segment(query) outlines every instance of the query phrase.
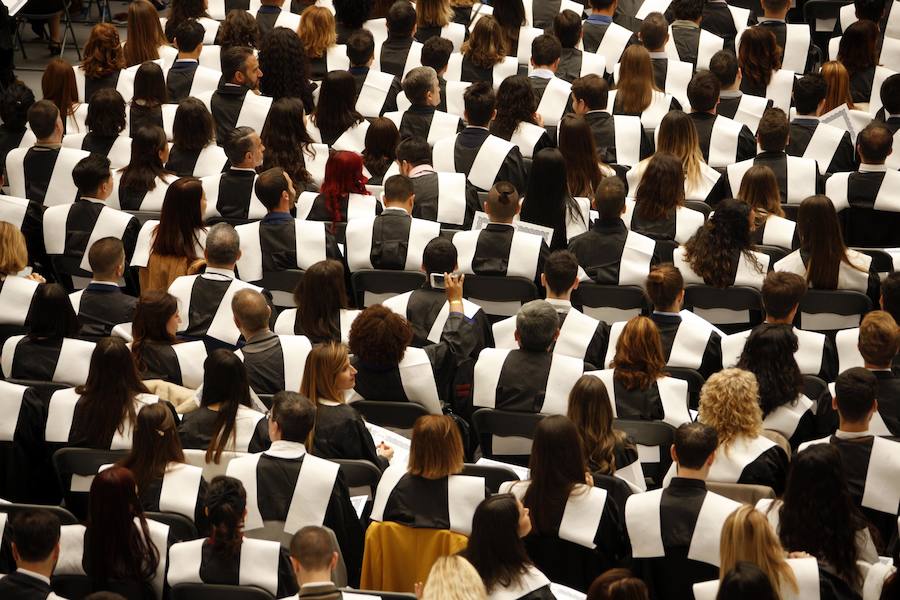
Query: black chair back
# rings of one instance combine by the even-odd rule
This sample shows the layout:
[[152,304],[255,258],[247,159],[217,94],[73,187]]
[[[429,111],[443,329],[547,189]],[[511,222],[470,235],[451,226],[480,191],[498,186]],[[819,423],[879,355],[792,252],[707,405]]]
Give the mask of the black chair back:
[[85,287],[92,277],[92,273],[81,268],[81,258],[62,255],[50,255],[50,261],[52,270],[58,282],[69,292]]
[[660,421],[648,421],[621,419],[615,419],[614,428],[624,432],[630,436],[637,445],[656,448],[659,456],[659,462],[641,461],[641,465],[645,476],[651,479],[657,486],[661,485],[662,480],[672,463],[670,452],[670,448],[674,440],[675,428],[667,423]]
[[872,301],[865,293],[849,290],[825,290],[809,289],[801,299],[798,311],[799,328],[834,335],[836,330],[857,327],[865,314],[872,310]]
[[[705,285],[688,285],[685,289],[684,305],[705,318],[727,333],[734,333],[748,329],[762,322],[763,318],[762,298],[759,290],[750,287],[736,286],[721,288]],[[728,311],[727,317],[716,309],[724,309]]]
[[170,600],[274,600],[273,596],[264,590],[250,586],[237,586],[189,583],[182,583],[171,587],[169,595]]
[[509,277],[466,275],[464,282],[464,296],[469,300],[481,306],[485,313],[492,322],[514,315],[521,305],[539,297],[537,289],[533,281],[520,277]]
[[878,273],[889,273],[895,271],[894,267],[893,260],[890,254],[881,249],[871,248],[854,247],[853,249],[859,252],[867,255],[872,258],[871,268]]
[[[88,511],[89,482],[83,478],[93,478],[97,473],[102,465],[113,464],[128,454],[126,450],[100,450],[81,448],[61,448],[54,453],[52,460],[54,468],[63,496],[65,506],[81,520],[86,520]],[[79,490],[73,490],[73,479],[84,484],[77,486]]]
[[151,512],[149,511],[144,513],[147,519],[153,520],[169,526],[169,536],[170,543],[175,543],[199,539],[201,537],[195,524],[192,520],[181,514],[169,512]]
[[11,517],[18,512],[29,510],[40,509],[49,511],[56,515],[59,520],[61,525],[74,525],[79,523],[78,519],[69,511],[62,507],[53,505],[45,505],[18,503],[10,503],[6,504],[0,503],[0,513],[6,513]]
[[340,465],[340,471],[348,488],[350,488],[351,496],[361,495],[366,494],[370,499],[373,498],[382,474],[381,470],[368,460],[354,459],[332,459],[332,461]]
[[510,468],[493,465],[483,465],[466,463],[461,474],[465,475],[482,477],[485,479],[486,485],[492,493],[498,493],[501,484],[508,481],[519,481],[520,479],[516,473]]
[[671,377],[687,381],[688,387],[689,408],[698,409],[700,392],[705,382],[705,378],[697,371],[693,369],[680,367],[673,367],[667,366],[666,370]]
[[[95,591],[92,587],[90,579],[85,575],[56,575],[51,578],[51,586],[54,593],[69,600],[82,600]],[[150,584],[133,581],[112,580],[103,586],[103,590],[119,594],[127,600],[145,600],[149,597],[154,597]]]
[[788,254],[788,250],[777,246],[759,244],[754,247],[754,250],[765,254],[769,256],[769,265],[771,266],[782,259]]
[[632,317],[649,313],[650,305],[642,288],[638,286],[601,285],[594,283],[582,283],[573,293],[572,302],[586,314],[595,318],[609,323],[628,320]]
[[658,263],[669,263],[673,262],[674,251],[679,247],[679,243],[674,240],[659,239],[655,241],[654,257]]
[[484,408],[479,408],[472,416],[472,420],[484,457],[527,467],[530,455],[530,443],[533,437],[534,430],[545,415],[532,413],[515,412]]
[[425,281],[425,274],[420,272],[384,270],[363,270],[352,273],[351,282],[357,306],[366,307],[380,302],[388,297],[418,289]]
[[351,403],[353,407],[370,423],[399,432],[407,432],[411,431],[419,417],[430,414],[422,405],[411,402],[379,401],[374,400],[362,400]]
[[818,435],[823,436],[832,434],[838,428],[838,417],[837,413],[832,406],[832,396],[826,382],[817,376],[809,375],[803,375],[803,394],[813,402],[815,406],[815,411],[816,431]]
[[305,271],[298,269],[291,269],[289,270],[264,272],[262,278],[255,283],[269,291],[272,294],[274,306],[281,308],[292,308],[296,306],[293,297],[293,291],[299,283],[304,278]]

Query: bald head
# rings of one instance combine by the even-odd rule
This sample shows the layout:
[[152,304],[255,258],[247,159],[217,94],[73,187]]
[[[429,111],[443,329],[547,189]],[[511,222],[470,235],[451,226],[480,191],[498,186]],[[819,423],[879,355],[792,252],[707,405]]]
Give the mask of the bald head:
[[251,289],[244,289],[237,292],[232,299],[231,305],[235,323],[240,330],[245,339],[264,331],[268,330],[271,310],[264,296],[258,291]]

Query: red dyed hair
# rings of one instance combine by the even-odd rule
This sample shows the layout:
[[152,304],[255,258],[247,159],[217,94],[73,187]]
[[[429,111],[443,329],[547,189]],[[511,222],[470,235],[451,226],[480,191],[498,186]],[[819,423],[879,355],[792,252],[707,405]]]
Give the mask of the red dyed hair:
[[325,197],[327,207],[334,222],[340,222],[345,220],[340,208],[340,202],[341,198],[351,193],[368,194],[365,185],[367,179],[362,174],[363,162],[362,157],[354,152],[344,151],[339,151],[332,154],[327,161],[325,169],[324,180],[320,188],[320,194]]

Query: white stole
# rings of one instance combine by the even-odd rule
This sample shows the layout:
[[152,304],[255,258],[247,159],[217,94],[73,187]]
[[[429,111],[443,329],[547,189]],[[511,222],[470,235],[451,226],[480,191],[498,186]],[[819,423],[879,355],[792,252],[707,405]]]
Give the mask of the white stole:
[[[20,411],[24,396],[28,388],[24,386],[13,384],[4,381],[0,383],[0,411],[5,415],[4,419],[0,420],[0,442],[13,442],[16,428],[17,428]],[[2,537],[4,522],[0,522],[0,537]],[[5,518],[5,512],[0,514]]]
[[810,29],[808,24],[792,24],[788,23],[786,26],[786,33],[785,46],[783,53],[782,67],[794,72],[801,73],[805,72],[808,54],[811,42]]
[[21,326],[25,324],[33,297],[39,286],[37,281],[8,274],[3,281],[0,290],[0,324]]
[[[783,68],[773,72],[769,83],[766,90],[766,97],[773,101],[774,107],[779,108],[788,113],[790,109],[794,80],[794,71]],[[805,60],[806,54],[803,55]]]
[[420,404],[426,408],[430,414],[442,414],[442,407],[428,354],[421,348],[407,347],[398,367],[402,386],[408,401]]
[[818,165],[820,174],[825,174],[837,150],[845,132],[842,129],[820,122],[816,127],[810,140],[803,154],[803,158],[816,160]]
[[607,68],[618,63],[620,58],[633,34],[631,31],[612,21],[608,26],[595,53],[604,57]]
[[537,143],[546,132],[544,128],[525,121],[521,121],[511,136],[510,142],[514,144],[518,147],[523,158],[532,158],[534,153],[534,149]]
[[357,111],[365,117],[372,118],[380,116],[388,94],[395,78],[392,74],[386,73],[370,68],[367,73],[356,104]]
[[892,514],[896,514],[900,503],[900,443],[876,436],[873,440],[872,450],[870,455],[861,505],[876,511]]
[[770,245],[788,249],[792,248],[796,224],[794,221],[774,215],[769,215],[764,224],[762,244],[766,245]]
[[547,80],[547,84],[542,95],[536,112],[542,116],[546,126],[554,126],[558,125],[565,111],[571,92],[571,84],[562,79],[553,77]]
[[716,116],[713,126],[710,142],[708,163],[710,167],[726,167],[736,162],[739,138],[744,123],[721,116]]
[[[88,156],[88,152],[78,149],[64,147],[59,149],[44,199],[44,206],[71,204],[78,195],[77,187],[72,179],[72,170],[79,161]],[[6,157],[7,181],[9,195],[21,198],[26,198],[26,185],[23,162],[25,155],[30,148],[19,148],[12,149]]]
[[641,122],[640,117],[628,115],[613,115],[614,135],[616,150],[616,155],[617,163],[629,166],[637,165],[640,161],[640,142],[643,135],[643,126]]
[[172,462],[167,465],[162,482],[159,500],[159,511],[178,513],[193,521],[195,516],[195,510],[202,479],[202,468],[182,463],[176,463]]
[[21,230],[27,213],[27,209],[29,204],[27,198],[10,196],[0,194],[0,220],[8,222],[17,228]]
[[755,134],[760,120],[769,103],[769,98],[761,97],[746,94],[742,94],[733,120],[735,120],[744,124]]

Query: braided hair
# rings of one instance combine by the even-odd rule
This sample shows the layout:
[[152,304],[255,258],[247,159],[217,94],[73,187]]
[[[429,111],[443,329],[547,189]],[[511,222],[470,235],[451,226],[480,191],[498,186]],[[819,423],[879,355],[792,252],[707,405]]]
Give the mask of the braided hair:
[[244,515],[246,507],[246,492],[241,482],[236,478],[225,476],[216,476],[210,483],[208,487],[205,502],[207,516],[210,528],[210,539],[214,553],[218,553],[235,555],[239,553],[243,536]]

